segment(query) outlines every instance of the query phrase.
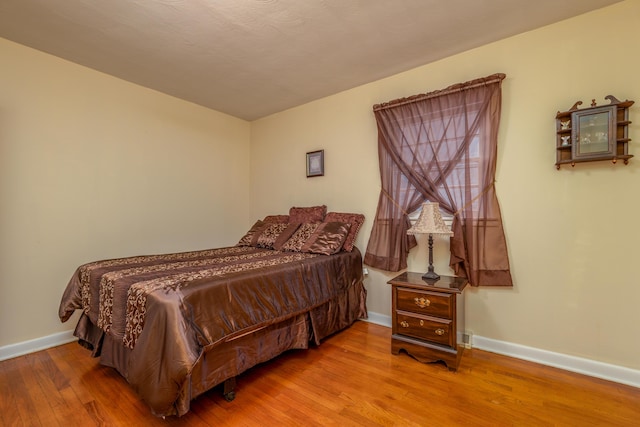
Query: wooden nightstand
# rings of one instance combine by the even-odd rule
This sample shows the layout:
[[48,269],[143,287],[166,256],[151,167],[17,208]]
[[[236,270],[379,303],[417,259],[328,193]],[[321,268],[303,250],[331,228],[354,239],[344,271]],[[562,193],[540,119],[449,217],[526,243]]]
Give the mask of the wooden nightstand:
[[463,278],[443,276],[436,282],[430,283],[423,280],[422,273],[406,272],[388,281],[392,286],[392,333],[391,346],[393,354],[398,354],[403,349],[410,355],[421,362],[443,361],[451,371],[456,371],[464,349],[457,344],[464,329],[464,308],[463,291],[468,282]]

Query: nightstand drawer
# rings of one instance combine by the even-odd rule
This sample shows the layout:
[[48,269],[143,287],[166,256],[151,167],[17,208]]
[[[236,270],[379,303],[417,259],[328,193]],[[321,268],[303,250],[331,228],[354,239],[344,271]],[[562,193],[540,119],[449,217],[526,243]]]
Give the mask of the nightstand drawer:
[[396,317],[397,333],[403,335],[409,336],[420,339],[452,347],[454,343],[451,331],[451,320],[430,318],[426,316],[415,316],[410,313],[396,312]]
[[452,298],[454,295],[402,288],[398,287],[396,290],[397,294],[396,309],[426,315],[439,317],[449,319],[453,319],[453,309]]

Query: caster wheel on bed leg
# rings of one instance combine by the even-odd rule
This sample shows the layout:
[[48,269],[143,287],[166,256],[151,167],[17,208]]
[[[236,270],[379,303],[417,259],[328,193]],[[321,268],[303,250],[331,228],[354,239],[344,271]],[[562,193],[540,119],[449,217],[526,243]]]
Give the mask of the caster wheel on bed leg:
[[234,390],[236,386],[236,377],[231,377],[224,381],[223,386],[223,397],[224,397],[226,401],[230,402],[234,400],[235,398],[235,390]]

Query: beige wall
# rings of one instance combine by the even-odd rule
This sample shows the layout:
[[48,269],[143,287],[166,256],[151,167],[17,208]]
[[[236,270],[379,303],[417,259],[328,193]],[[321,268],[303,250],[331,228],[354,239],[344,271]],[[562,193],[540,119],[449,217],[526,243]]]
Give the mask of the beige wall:
[[74,328],[72,322],[61,324],[57,316],[57,308],[64,288],[76,267],[81,263],[110,257],[233,245],[249,223],[249,153],[250,123],[137,86],[8,41],[0,38],[0,347]]
[[[634,43],[640,38],[640,1],[628,1],[579,17],[486,46],[253,122],[251,130],[251,195],[253,220],[269,213],[283,213],[292,205],[327,204],[330,210],[365,213],[367,220],[356,243],[364,252],[377,202],[379,187],[375,122],[370,108],[376,103],[442,88],[449,85],[498,72],[506,73],[503,89],[503,110],[500,134],[497,185],[503,212],[515,285],[513,289],[475,288],[467,292],[467,329],[480,336],[636,369],[640,368],[640,343],[635,339],[640,321],[640,289],[636,267],[640,231],[636,219],[640,210],[640,150],[640,80],[637,75],[640,63]],[[555,170],[555,112],[568,109],[579,99],[587,106],[594,97],[600,105],[609,94],[639,102],[631,110],[631,153],[637,156],[629,164],[593,163]],[[390,290],[386,282],[391,275],[373,270],[367,281],[369,311],[390,315]],[[306,179],[304,162],[305,152],[325,149],[325,177]],[[437,242],[437,272],[447,270],[447,242]],[[424,241],[421,249],[411,254],[410,270],[425,271]]]
[[[327,204],[330,210],[365,213],[367,219],[356,243],[364,252],[379,192],[375,122],[370,108],[373,104],[436,89],[497,72],[506,72],[497,179],[515,283],[514,289],[473,288],[467,291],[467,329],[480,336],[639,369],[640,344],[635,340],[640,292],[634,269],[640,232],[634,221],[640,208],[640,199],[635,195],[640,179],[640,82],[636,75],[640,62],[632,43],[639,38],[640,1],[626,1],[614,6],[493,44],[249,123],[151,91],[1,39],[0,55],[0,347],[74,328],[57,320],[57,308],[61,293],[74,269],[82,262],[109,257],[192,249],[233,244],[257,217],[286,212],[291,205]],[[638,101],[631,111],[632,153],[637,155],[628,166],[594,163],[554,170],[554,115],[577,101],[603,103],[607,94]],[[370,312],[390,315],[389,273],[373,270],[366,280]],[[305,152],[325,148],[325,177],[305,178]],[[410,270],[426,270],[425,241],[410,254]],[[436,270],[447,271],[447,242],[436,242]]]

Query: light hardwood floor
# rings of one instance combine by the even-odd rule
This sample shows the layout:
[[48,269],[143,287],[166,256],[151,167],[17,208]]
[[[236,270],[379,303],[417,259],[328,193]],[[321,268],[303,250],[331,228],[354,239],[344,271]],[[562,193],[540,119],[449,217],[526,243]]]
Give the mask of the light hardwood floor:
[[121,376],[89,356],[88,351],[74,343],[0,362],[0,426],[90,426],[97,425],[132,426],[332,426],[593,426],[640,426],[640,389],[576,374],[478,350],[466,350],[457,373],[449,372],[443,364],[421,364],[405,354],[395,356],[390,353],[390,328],[364,322],[357,322],[352,327],[325,340],[320,347],[288,352],[274,360],[254,368],[239,377],[236,400],[225,402],[218,387],[195,399],[188,414],[180,418],[156,419]]

